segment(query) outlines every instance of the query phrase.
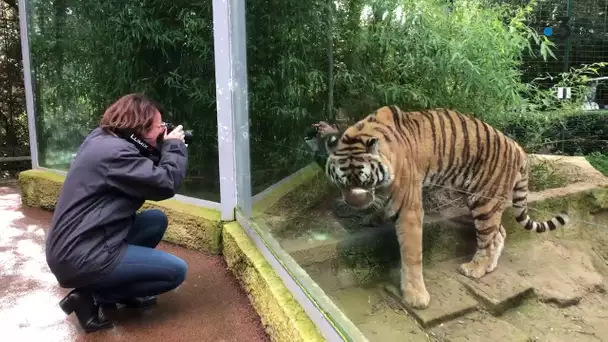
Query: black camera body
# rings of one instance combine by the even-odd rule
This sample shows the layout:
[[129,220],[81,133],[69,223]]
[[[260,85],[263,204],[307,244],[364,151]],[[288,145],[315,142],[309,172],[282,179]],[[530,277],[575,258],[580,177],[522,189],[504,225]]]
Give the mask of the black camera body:
[[[191,130],[184,130],[184,135],[185,133],[184,140],[186,145],[188,145],[192,142],[193,136],[193,131]],[[176,125],[169,123],[166,122],[165,124],[166,126],[166,130],[167,134],[171,132],[174,128],[175,130]]]

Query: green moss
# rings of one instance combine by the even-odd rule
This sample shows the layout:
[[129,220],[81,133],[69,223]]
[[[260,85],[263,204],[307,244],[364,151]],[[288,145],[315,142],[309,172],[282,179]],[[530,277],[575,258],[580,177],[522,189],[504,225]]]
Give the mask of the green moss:
[[44,179],[50,181],[63,183],[65,180],[65,176],[55,172],[43,170],[33,169],[29,170],[27,170],[20,173],[20,178],[23,177],[32,178],[32,177]]
[[223,254],[229,268],[241,282],[248,293],[253,305],[259,314],[266,329],[273,341],[284,341],[288,342],[303,341],[324,341],[321,334],[275,272],[256,248],[238,223],[232,222],[224,225],[223,248]]
[[153,201],[146,201],[151,205],[155,205],[162,208],[179,212],[183,214],[195,216],[204,219],[211,221],[219,221],[221,218],[221,214],[219,211],[190,204],[184,203],[174,199],[170,199],[166,200],[157,202]]
[[59,174],[53,172],[41,170],[29,170],[19,173],[19,184],[21,191],[22,199],[22,203],[28,206],[37,207],[52,211],[55,207],[57,199],[59,196],[65,177]]
[[[595,222],[593,215],[600,211],[608,208],[608,188],[593,188],[563,195],[547,198],[529,203],[530,215],[533,219],[538,221],[551,219],[556,214],[566,211],[570,218],[569,224],[562,229],[558,229],[554,234],[563,238],[580,238],[588,222]],[[503,217],[503,224],[507,232],[509,240],[514,241],[523,240],[531,238],[546,238],[548,234],[542,234],[530,233],[517,223],[511,208]]]

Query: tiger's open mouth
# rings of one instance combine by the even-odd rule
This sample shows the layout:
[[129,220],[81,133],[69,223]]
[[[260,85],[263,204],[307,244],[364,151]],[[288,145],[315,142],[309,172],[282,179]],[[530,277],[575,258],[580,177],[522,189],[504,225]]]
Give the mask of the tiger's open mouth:
[[360,210],[364,210],[370,207],[374,202],[375,197],[373,189],[371,190],[360,188],[350,188],[342,191],[343,198],[346,204],[354,209]]

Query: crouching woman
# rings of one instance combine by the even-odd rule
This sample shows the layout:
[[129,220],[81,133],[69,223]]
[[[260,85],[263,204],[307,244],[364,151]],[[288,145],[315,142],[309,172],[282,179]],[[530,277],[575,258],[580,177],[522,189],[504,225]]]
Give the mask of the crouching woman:
[[166,215],[158,210],[138,211],[146,200],[158,201],[171,198],[184,179],[187,167],[187,154],[183,129],[179,126],[167,134],[159,105],[141,94],[130,94],[119,99],[105,111],[99,126],[86,137],[71,165],[56,205],[51,228],[46,237],[46,261],[61,287],[74,289],[58,303],[66,314],[75,313],[82,328],[87,332],[108,328],[114,325],[98,313],[100,306],[122,304],[128,307],[142,307],[155,304],[156,296],[176,288],[186,279],[187,265],[182,259],[154,248],[162,239],[168,224]]

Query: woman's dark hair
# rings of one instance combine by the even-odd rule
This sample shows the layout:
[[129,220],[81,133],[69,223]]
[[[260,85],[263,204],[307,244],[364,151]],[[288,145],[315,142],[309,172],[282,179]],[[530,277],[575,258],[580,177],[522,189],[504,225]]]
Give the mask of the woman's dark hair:
[[121,97],[106,109],[100,122],[100,127],[107,132],[112,132],[122,134],[129,134],[133,133],[142,135],[151,128],[155,114],[158,110],[162,115],[162,108],[160,104],[142,94],[136,93],[132,93]]

